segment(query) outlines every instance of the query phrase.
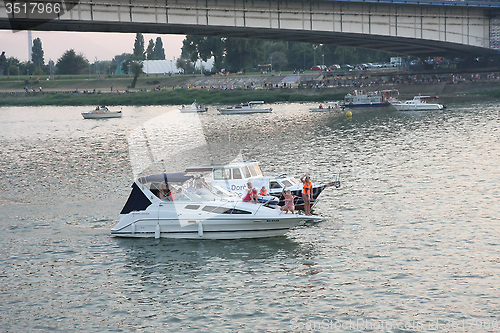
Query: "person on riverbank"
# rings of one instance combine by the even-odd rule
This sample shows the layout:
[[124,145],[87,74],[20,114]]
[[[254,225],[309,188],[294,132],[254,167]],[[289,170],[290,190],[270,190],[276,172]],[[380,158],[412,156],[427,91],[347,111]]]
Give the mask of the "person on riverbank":
[[253,188],[253,184],[250,182],[248,182],[247,185],[246,194],[243,198],[243,201],[247,202],[251,201],[252,203],[256,203],[258,202],[257,189]]
[[303,184],[302,197],[304,201],[304,210],[306,215],[311,216],[310,207],[311,201],[313,201],[313,189],[309,174],[306,174],[300,179]]

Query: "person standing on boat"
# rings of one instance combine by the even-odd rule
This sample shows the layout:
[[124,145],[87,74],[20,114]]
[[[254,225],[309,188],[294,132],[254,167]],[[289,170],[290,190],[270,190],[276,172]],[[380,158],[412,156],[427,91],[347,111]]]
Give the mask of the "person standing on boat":
[[310,204],[312,200],[313,202],[313,189],[309,174],[305,174],[300,180],[301,180],[303,184],[302,197],[304,201],[304,210],[306,215],[310,216],[312,215],[310,211]]
[[247,193],[246,194],[243,198],[243,201],[249,202],[247,201],[252,201],[252,203],[257,203],[257,199],[258,199],[257,195],[257,191],[254,187],[253,189],[253,184],[250,182],[248,182],[247,185],[248,188],[246,189]]
[[285,186],[282,191],[282,194],[284,198],[285,202],[284,206],[281,207],[281,210],[286,212],[284,213],[287,214],[289,210],[292,214],[295,214],[295,209],[294,202],[295,196],[291,194],[291,190],[286,190],[286,186]]

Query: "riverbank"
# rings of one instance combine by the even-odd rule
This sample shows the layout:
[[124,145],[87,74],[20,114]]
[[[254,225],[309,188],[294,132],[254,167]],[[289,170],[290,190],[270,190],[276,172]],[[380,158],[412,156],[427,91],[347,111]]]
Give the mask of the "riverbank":
[[82,77],[58,77],[54,80],[47,80],[43,78],[32,78],[0,80],[0,106],[61,105],[174,105],[190,104],[195,100],[207,105],[232,104],[253,100],[263,100],[267,103],[286,102],[319,102],[342,100],[347,93],[351,93],[355,90],[398,90],[400,99],[410,98],[416,95],[436,95],[443,99],[471,98],[475,96],[483,98],[500,98],[500,80],[497,75],[473,76],[465,78],[455,76],[451,79],[441,77],[405,76],[393,74],[385,76],[354,75],[346,76],[326,76],[316,73],[298,75],[291,73],[287,75],[265,75],[197,76],[147,76],[140,78],[136,89],[130,89],[127,85],[132,81],[128,77],[101,77],[93,79]]

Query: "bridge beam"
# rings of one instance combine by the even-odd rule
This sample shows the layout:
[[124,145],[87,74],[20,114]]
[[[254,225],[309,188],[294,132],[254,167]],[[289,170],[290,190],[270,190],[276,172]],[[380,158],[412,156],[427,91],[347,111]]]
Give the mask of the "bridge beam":
[[54,31],[81,31],[176,34],[216,35],[230,37],[247,37],[333,44],[369,48],[416,56],[453,54],[458,52],[475,54],[491,52],[500,49],[499,9],[472,7],[430,6],[381,3],[363,3],[339,1],[292,1],[249,0],[245,1],[223,0],[84,0],[65,4],[71,8],[51,19],[8,14],[5,5],[0,5],[0,29],[24,29]]

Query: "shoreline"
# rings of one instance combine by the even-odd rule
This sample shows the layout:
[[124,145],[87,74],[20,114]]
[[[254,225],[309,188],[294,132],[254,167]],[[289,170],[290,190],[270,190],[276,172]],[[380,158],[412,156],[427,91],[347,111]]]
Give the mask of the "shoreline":
[[[401,100],[410,99],[417,95],[439,96],[444,101],[476,98],[500,98],[500,78],[493,74],[491,77],[443,82],[441,79],[409,80],[385,76],[383,80],[370,76],[347,78],[327,77],[316,74],[307,74],[299,76],[295,83],[286,83],[284,79],[295,75],[281,76],[261,75],[257,74],[208,77],[184,76],[154,78],[150,77],[141,78],[139,89],[120,89],[129,80],[120,78],[121,84],[116,88],[117,79],[86,80],[80,79],[49,81],[36,81],[40,88],[21,89],[9,87],[15,81],[6,80],[0,81],[0,106],[69,105],[81,106],[86,105],[120,105],[124,106],[141,105],[181,105],[190,104],[195,100],[206,105],[235,104],[252,100],[263,100],[267,103],[288,102],[322,102],[343,100],[345,95],[356,90],[372,91],[389,90],[397,90],[400,94],[396,97]],[[82,89],[74,87],[91,87],[95,88]],[[116,89],[109,85],[114,84]],[[66,89],[61,89],[62,84]],[[20,81],[15,82],[18,86]],[[53,85],[47,86],[49,82]]]

